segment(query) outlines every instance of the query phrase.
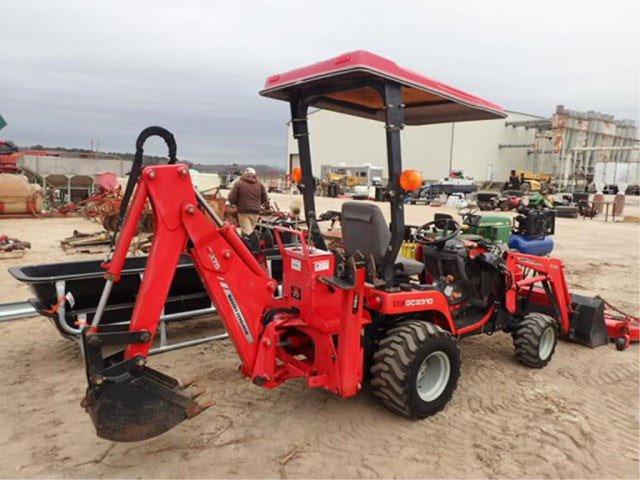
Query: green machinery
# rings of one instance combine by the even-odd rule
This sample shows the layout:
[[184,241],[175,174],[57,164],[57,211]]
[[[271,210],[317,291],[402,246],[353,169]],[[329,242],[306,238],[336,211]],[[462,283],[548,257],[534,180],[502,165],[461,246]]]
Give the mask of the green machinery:
[[471,213],[462,216],[463,220],[463,227],[465,235],[470,235],[483,237],[489,240],[493,243],[499,241],[508,244],[511,233],[512,227],[510,218],[502,215],[493,215],[489,214],[481,215]]

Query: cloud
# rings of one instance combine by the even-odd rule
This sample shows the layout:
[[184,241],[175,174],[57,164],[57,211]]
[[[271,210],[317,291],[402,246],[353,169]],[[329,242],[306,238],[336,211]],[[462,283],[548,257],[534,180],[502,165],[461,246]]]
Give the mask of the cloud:
[[[92,139],[99,140],[102,150],[132,151],[136,134],[147,125],[160,124],[175,132],[182,157],[199,162],[251,162],[284,165],[284,125],[288,118],[288,105],[257,95],[268,75],[330,57],[345,51],[364,48],[513,109],[549,116],[559,103],[576,110],[595,110],[637,120],[639,115],[640,49],[637,1],[537,1],[535,5],[510,1],[406,1],[396,4],[378,1],[325,2],[113,1],[21,1],[3,5],[1,43],[0,112],[10,124],[1,134],[23,145],[40,144],[88,147]],[[161,146],[154,144],[152,153],[162,153]]]

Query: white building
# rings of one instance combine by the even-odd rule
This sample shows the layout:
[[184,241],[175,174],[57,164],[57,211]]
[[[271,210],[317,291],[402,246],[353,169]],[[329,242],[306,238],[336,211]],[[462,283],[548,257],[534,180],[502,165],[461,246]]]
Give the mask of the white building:
[[[542,119],[543,117],[508,111],[508,116],[504,119],[405,127],[402,133],[403,168],[420,170],[427,181],[445,178],[451,170],[463,170],[465,175],[473,177],[476,181],[495,180],[506,180],[511,169],[532,170],[531,159],[527,158],[527,146],[534,142],[535,130],[507,126],[508,122]],[[309,113],[309,128],[314,175],[319,177],[322,164],[341,164],[354,165],[369,164],[383,166],[385,179],[387,175],[386,140],[383,123],[323,110],[317,110]],[[293,139],[291,125],[288,123],[287,146],[288,171],[299,164],[297,140]],[[513,148],[513,144],[524,147]]]

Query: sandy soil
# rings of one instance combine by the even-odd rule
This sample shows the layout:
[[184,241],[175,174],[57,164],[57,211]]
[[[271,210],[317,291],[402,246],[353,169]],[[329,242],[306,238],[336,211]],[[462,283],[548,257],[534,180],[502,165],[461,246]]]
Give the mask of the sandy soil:
[[[198,374],[215,406],[159,438],[136,444],[116,444],[96,438],[89,418],[78,405],[85,388],[83,365],[75,344],[61,338],[42,317],[1,324],[0,347],[0,477],[29,477],[307,477],[422,477],[639,478],[639,361],[637,345],[620,354],[612,345],[591,349],[562,341],[551,364],[543,370],[530,370],[515,362],[509,335],[474,337],[462,341],[462,377],[452,402],[439,415],[414,423],[388,412],[366,393],[345,401],[325,391],[307,389],[303,382],[292,382],[271,392],[252,385],[237,373],[238,358],[228,340],[152,357],[150,364],[182,379]],[[555,254],[565,260],[572,288],[579,293],[598,294],[623,308],[639,312],[639,224],[558,219]],[[73,260],[59,249],[58,241],[76,229],[89,230],[98,227],[81,219],[0,220],[0,231],[33,243],[33,248],[22,260],[0,260],[0,298],[2,302],[24,300],[30,296],[28,289],[11,278],[5,270],[11,265]],[[421,206],[407,207],[408,223],[429,221],[437,209]],[[320,199],[317,210],[339,209],[340,200]],[[285,208],[291,197],[277,196],[280,206]]]

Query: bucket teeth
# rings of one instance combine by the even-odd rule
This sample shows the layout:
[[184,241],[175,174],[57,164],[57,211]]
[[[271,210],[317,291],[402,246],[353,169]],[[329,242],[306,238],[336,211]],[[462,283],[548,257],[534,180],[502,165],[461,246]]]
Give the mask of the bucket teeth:
[[195,391],[190,391],[189,393],[192,399],[194,400],[206,392],[206,388],[202,388],[194,384],[193,386],[198,388],[193,390]]
[[188,418],[192,418],[206,410],[210,407],[216,403],[212,400],[207,400],[201,403],[195,403],[195,405],[189,408],[186,413]]
[[195,376],[190,378],[189,378],[180,383],[181,387],[184,389],[188,388],[190,386],[195,384],[199,381],[201,377],[197,376]]

